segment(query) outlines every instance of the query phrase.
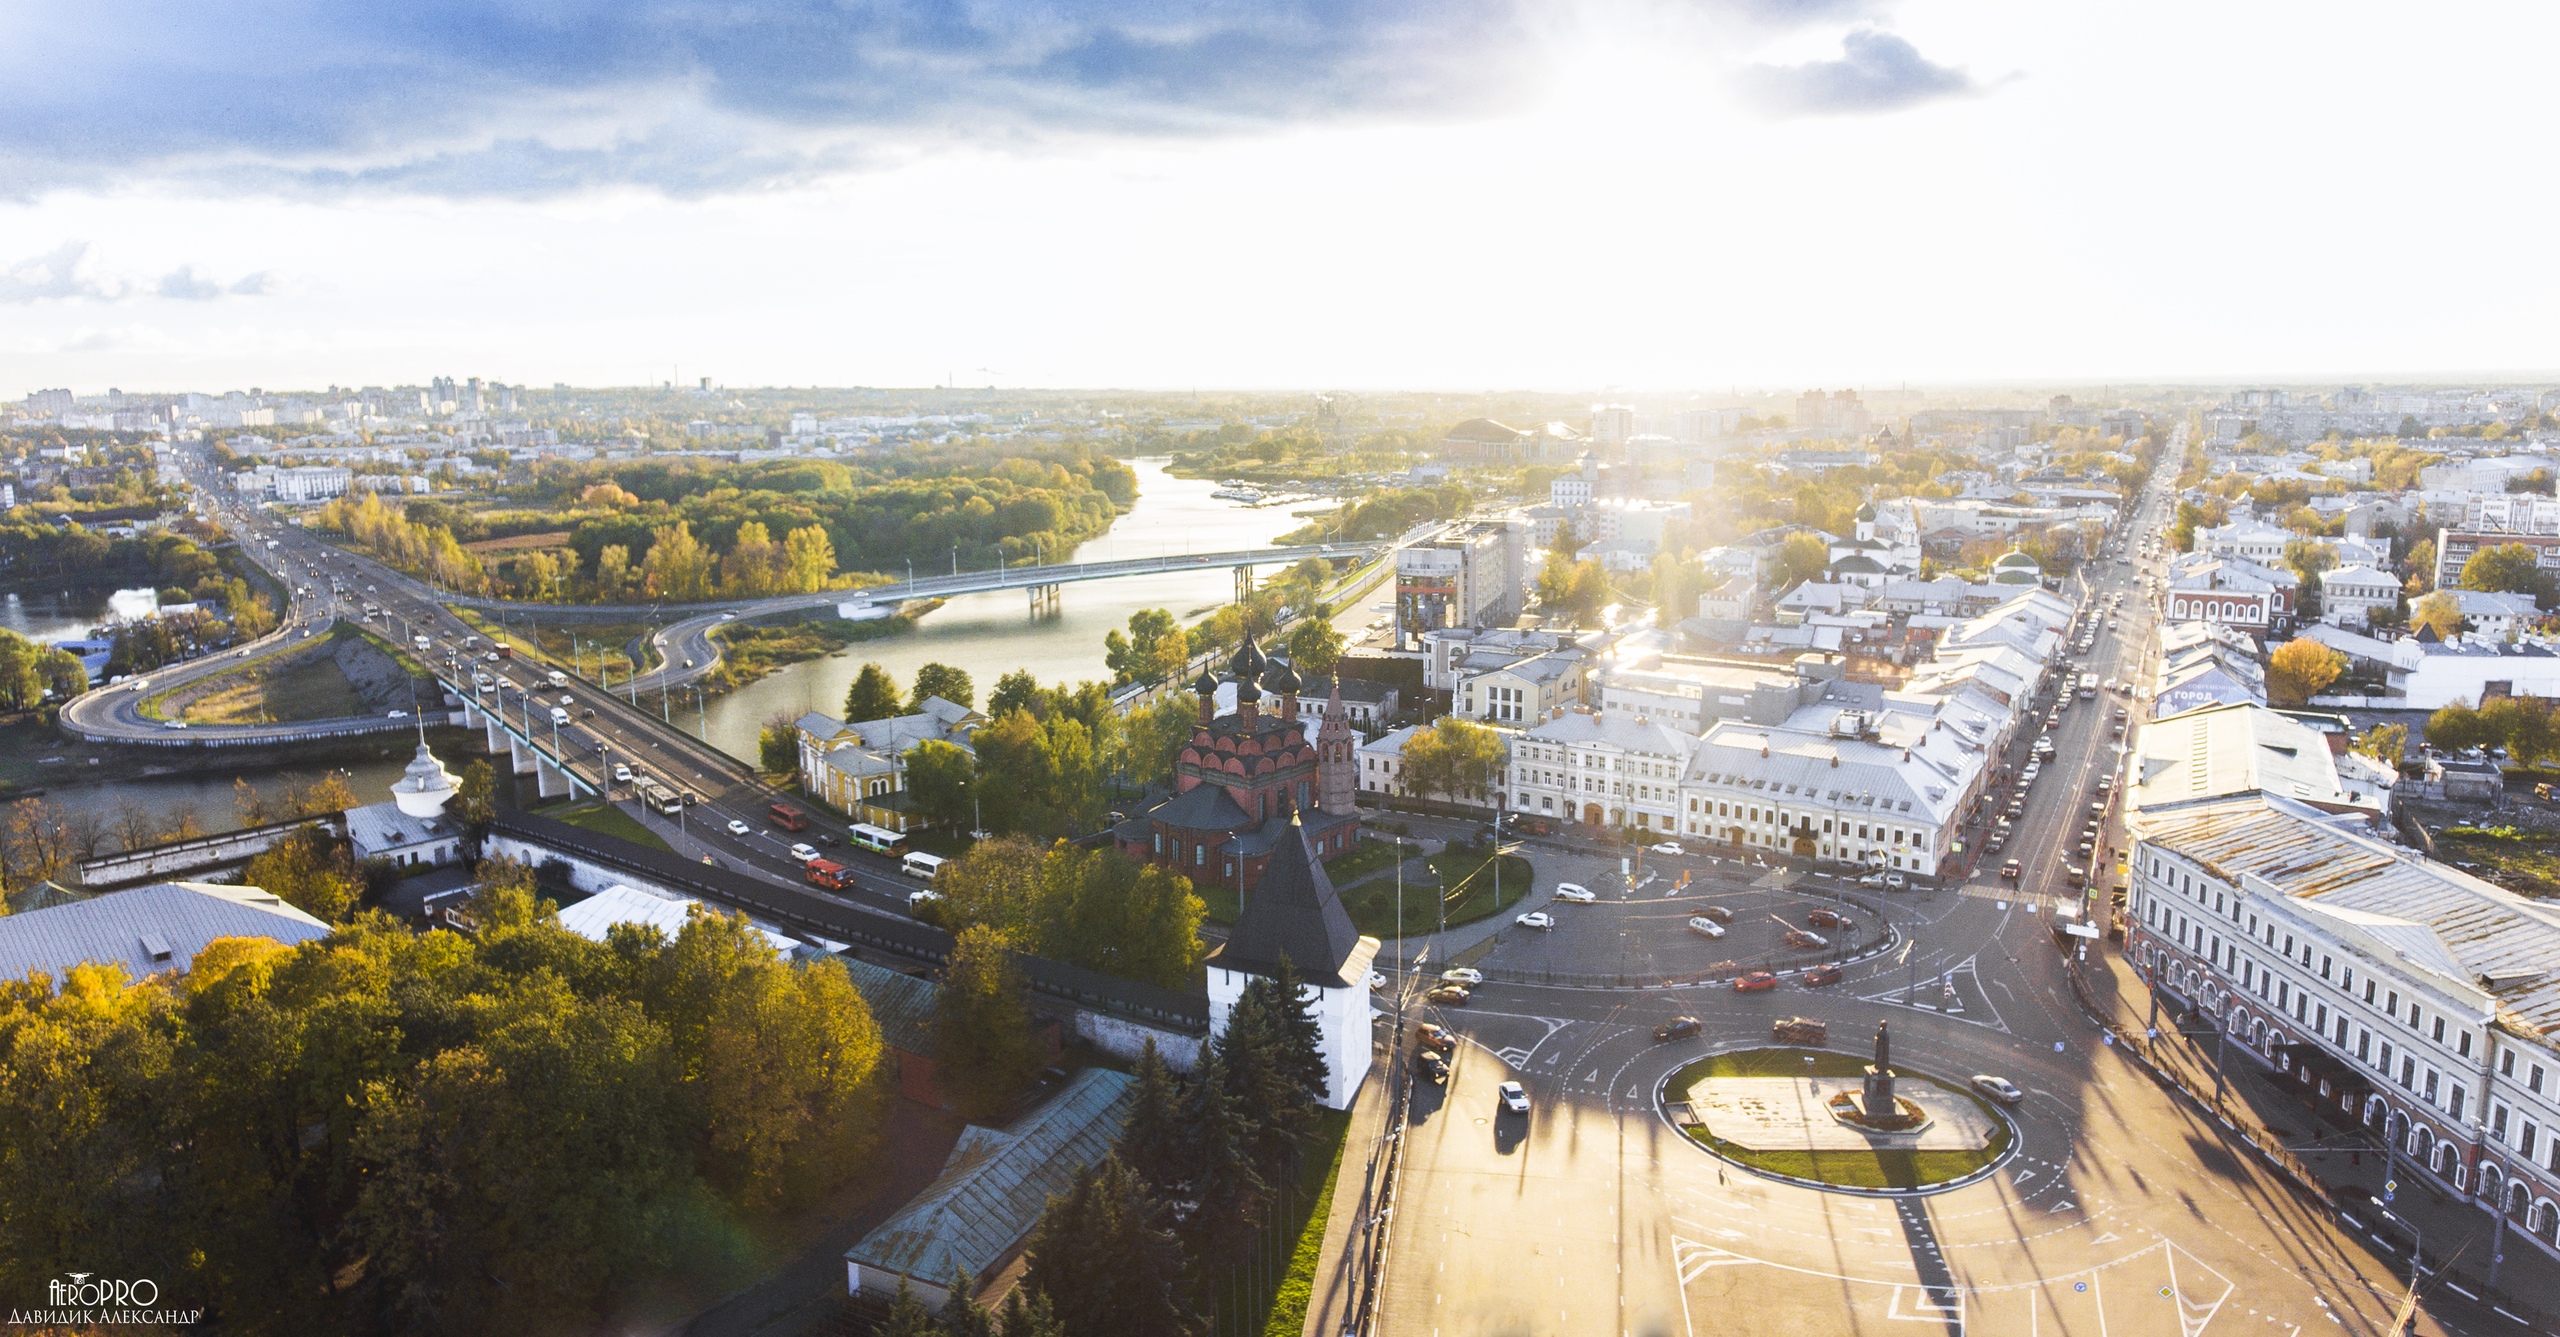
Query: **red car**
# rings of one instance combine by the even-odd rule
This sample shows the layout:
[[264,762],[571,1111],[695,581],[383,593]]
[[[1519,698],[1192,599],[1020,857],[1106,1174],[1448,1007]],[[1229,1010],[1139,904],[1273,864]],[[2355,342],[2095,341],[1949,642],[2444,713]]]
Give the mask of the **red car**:
[[1736,979],[1734,989],[1738,992],[1748,992],[1773,990],[1778,982],[1776,975],[1770,972],[1760,971],[1746,974]]
[[1800,978],[1800,982],[1806,987],[1819,987],[1839,983],[1844,977],[1843,968],[1837,964],[1830,964],[1814,968],[1804,973]]

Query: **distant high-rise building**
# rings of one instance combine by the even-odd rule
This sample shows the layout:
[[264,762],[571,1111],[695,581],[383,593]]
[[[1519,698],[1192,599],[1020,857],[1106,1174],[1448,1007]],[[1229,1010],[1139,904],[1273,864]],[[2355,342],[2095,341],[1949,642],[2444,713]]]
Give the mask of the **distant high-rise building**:
[[1740,423],[1745,415],[1742,409],[1694,409],[1680,411],[1674,415],[1674,437],[1681,443],[1696,444],[1732,436],[1740,430]]
[[1816,430],[1840,436],[1863,437],[1871,429],[1871,417],[1854,390],[1844,389],[1827,395],[1819,388],[1800,395],[1794,419],[1798,428]]
[[69,388],[42,390],[30,393],[25,398],[25,407],[35,413],[49,415],[69,412],[74,409],[76,401],[75,394]]
[[1621,445],[1636,434],[1635,411],[1630,405],[1592,405],[1590,433],[1593,439],[1602,444]]
[[467,388],[461,404],[464,410],[473,414],[483,414],[486,410],[482,378],[474,377],[467,380]]

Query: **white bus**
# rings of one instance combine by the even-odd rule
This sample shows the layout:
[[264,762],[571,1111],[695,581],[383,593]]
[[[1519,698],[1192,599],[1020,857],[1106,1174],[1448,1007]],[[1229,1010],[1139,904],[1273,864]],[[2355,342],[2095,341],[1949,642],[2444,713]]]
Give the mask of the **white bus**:
[[911,852],[905,855],[901,863],[901,872],[930,882],[935,879],[946,860],[939,856],[921,852]]
[[898,855],[904,851],[906,837],[901,833],[873,825],[856,823],[849,828],[850,843],[857,848],[884,855]]

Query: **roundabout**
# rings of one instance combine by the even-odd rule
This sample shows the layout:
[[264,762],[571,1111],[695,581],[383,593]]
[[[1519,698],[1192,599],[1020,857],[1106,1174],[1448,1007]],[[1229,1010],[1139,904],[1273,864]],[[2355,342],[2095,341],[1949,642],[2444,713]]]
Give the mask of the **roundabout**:
[[1671,1071],[1656,1087],[1656,1104],[1663,1118],[1701,1150],[1752,1174],[1806,1187],[1864,1195],[1932,1194],[1965,1187],[1997,1169],[2020,1145],[2016,1129],[2001,1110],[1955,1083],[1906,1071],[1894,1071],[1885,1101],[1893,1116],[1870,1120],[1863,1107],[1874,1066],[1837,1051],[1784,1047],[1752,1047],[1711,1054]]

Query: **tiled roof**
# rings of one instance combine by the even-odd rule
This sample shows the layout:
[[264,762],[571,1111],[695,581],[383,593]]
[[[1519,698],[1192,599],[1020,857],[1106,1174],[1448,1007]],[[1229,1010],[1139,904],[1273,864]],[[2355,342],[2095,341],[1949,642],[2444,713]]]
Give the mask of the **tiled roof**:
[[1080,1170],[1101,1160],[1116,1142],[1134,1098],[1134,1080],[1125,1074],[1097,1068],[1081,1071],[1056,1097],[1001,1130],[975,1126],[965,1129],[939,1176],[903,1209],[869,1233],[844,1255],[853,1262],[939,1288],[958,1272],[980,1280],[1032,1230],[1052,1197],[1066,1194]]
[[1358,982],[1342,976],[1362,940],[1294,817],[1287,832],[1279,840],[1228,940],[1210,959],[1221,968],[1272,974],[1284,955],[1308,983],[1341,988]]

